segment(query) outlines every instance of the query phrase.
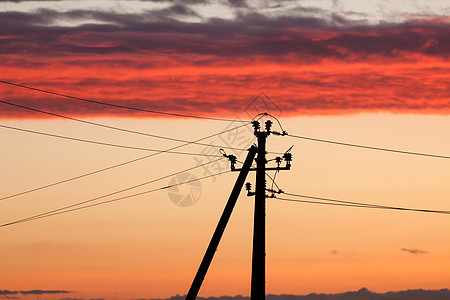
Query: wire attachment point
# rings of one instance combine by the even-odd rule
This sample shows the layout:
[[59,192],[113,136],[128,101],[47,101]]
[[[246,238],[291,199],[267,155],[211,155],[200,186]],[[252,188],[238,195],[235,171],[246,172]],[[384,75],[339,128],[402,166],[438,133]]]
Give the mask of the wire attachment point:
[[245,184],[245,188],[247,191],[247,196],[251,196],[255,195],[255,193],[250,191],[252,190],[251,189],[252,187],[250,182],[248,182]]
[[259,131],[260,127],[260,125],[259,121],[252,121],[251,123],[254,128],[254,131],[255,133]]
[[224,149],[222,148],[218,150],[220,151],[219,152],[230,161],[231,165],[231,169],[233,172],[236,168],[235,169],[235,165],[237,162],[237,157],[233,155],[227,155]]
[[219,151],[224,157],[228,158],[228,156],[223,148],[220,148]]

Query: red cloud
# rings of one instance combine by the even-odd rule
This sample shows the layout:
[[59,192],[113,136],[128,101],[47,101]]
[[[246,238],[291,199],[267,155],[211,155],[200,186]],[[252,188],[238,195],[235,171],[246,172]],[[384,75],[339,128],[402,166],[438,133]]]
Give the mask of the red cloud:
[[[4,80],[96,100],[155,110],[213,116],[234,116],[242,111],[255,95],[264,90],[286,115],[323,114],[335,114],[378,111],[449,114],[450,110],[450,86],[448,53],[450,53],[450,25],[446,19],[434,19],[395,24],[336,26],[316,18],[285,18],[271,19],[259,15],[231,20],[210,20],[204,23],[184,23],[170,19],[154,19],[140,15],[78,11],[63,13],[45,10],[38,13],[0,13],[7,26],[0,29],[0,71]],[[0,99],[57,113],[81,116],[113,116],[141,117],[147,114],[83,103],[2,85]],[[49,26],[46,17],[74,19],[87,16],[105,22],[105,24],[89,24],[72,27]],[[35,118],[47,116],[1,104],[0,118]],[[12,22],[20,18],[23,22]]]

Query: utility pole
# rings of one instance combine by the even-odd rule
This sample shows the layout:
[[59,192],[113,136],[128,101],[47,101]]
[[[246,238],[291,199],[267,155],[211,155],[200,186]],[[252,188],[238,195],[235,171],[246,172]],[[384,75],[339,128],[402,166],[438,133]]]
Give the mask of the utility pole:
[[[247,176],[250,169],[257,150],[255,146],[251,146],[246,159],[238,177],[219,221],[215,231],[194,279],[185,300],[195,300],[214,255],[216,251],[227,224]],[[232,164],[232,170],[236,171],[237,170],[234,166],[237,157],[230,155],[229,158]]]
[[[257,138],[258,145],[258,149],[256,161],[257,165],[256,170],[256,179],[255,192],[251,192],[251,184],[247,182],[246,187],[249,196],[255,196],[254,221],[253,247],[252,266],[251,291],[251,300],[265,300],[265,243],[266,199],[267,198],[266,191],[271,191],[274,198],[274,193],[281,193],[281,190],[276,191],[266,189],[266,170],[290,170],[291,165],[292,155],[289,153],[290,149],[284,153],[283,158],[277,157],[275,159],[277,167],[266,168],[266,139],[271,133],[277,135],[286,135],[286,132],[277,132],[271,130],[272,122],[268,119],[265,123],[265,130],[261,130],[259,121],[253,121],[252,124],[254,128],[254,134]],[[280,164],[283,159],[286,161],[286,166],[281,168]]]
[[[195,300],[214,255],[237,200],[238,197],[249,171],[256,171],[256,184],[255,192],[251,192],[251,183],[246,183],[247,196],[255,196],[254,223],[252,267],[251,290],[251,300],[265,300],[265,237],[266,197],[274,197],[274,193],[282,193],[281,189],[277,191],[266,188],[266,170],[290,170],[292,158],[290,151],[292,147],[287,150],[282,157],[275,157],[277,167],[266,167],[267,162],[266,157],[266,139],[271,134],[283,136],[287,134],[285,131],[279,132],[271,131],[272,121],[268,120],[265,123],[265,129],[261,130],[259,121],[251,121],[254,128],[254,134],[257,138],[257,146],[251,146],[246,159],[241,169],[235,167],[237,160],[234,155],[226,155],[222,148],[221,153],[231,161],[231,171],[239,171],[240,173],[221,217],[195,277],[185,300]],[[256,154],[256,168],[252,168],[252,163]],[[286,166],[281,168],[281,163],[284,159]],[[272,192],[271,196],[266,196],[266,191]],[[261,115],[269,115],[265,113]]]
[[257,120],[251,123],[254,127],[254,133],[257,138],[258,155],[256,159],[257,166],[256,171],[255,197],[254,216],[253,252],[252,259],[251,292],[251,300],[261,300],[265,299],[265,236],[266,198],[266,183],[265,176],[267,159],[266,161],[266,140],[270,132],[271,121],[267,121],[266,126],[267,131],[260,131],[260,124]]

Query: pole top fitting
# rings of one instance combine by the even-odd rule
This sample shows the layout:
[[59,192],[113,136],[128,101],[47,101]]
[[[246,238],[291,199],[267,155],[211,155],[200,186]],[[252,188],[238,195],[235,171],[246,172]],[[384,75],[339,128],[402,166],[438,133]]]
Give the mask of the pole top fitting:
[[235,166],[237,162],[237,160],[236,156],[229,154],[231,155],[227,155],[224,149],[220,148],[219,151],[224,157],[228,158],[229,162],[230,160],[231,166],[231,170],[235,170]]
[[220,148],[219,151],[224,157],[228,158],[228,156],[223,148]]
[[267,132],[270,132],[271,127],[273,123],[272,121],[268,120],[265,122],[265,127]]
[[256,132],[260,129],[260,125],[259,121],[252,121],[251,123],[254,128],[255,132]]
[[292,154],[290,153],[285,153],[283,156],[284,160],[288,162],[292,161]]

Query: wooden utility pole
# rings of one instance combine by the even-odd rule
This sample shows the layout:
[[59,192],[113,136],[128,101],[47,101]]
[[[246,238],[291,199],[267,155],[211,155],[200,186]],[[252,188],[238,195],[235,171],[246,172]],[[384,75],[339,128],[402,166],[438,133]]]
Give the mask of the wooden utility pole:
[[[281,135],[286,135],[287,133],[283,131],[281,133],[271,130],[272,123],[269,119],[265,123],[265,129],[261,130],[259,121],[253,121],[254,134],[257,138],[257,146],[251,146],[246,159],[241,169],[234,168],[237,161],[235,155],[228,155],[221,149],[222,154],[231,161],[231,171],[240,171],[239,175],[234,187],[205,254],[185,300],[195,300],[214,255],[242,188],[249,171],[256,171],[256,179],[255,192],[251,192],[251,184],[246,182],[247,196],[255,196],[254,223],[252,267],[251,290],[251,300],[265,300],[265,242],[266,196],[266,191],[271,191],[274,198],[274,193],[279,193],[283,191],[277,191],[266,189],[266,170],[289,170],[291,166],[292,155],[289,153],[290,149],[282,157],[275,157],[277,167],[267,168],[266,151],[266,139],[270,134]],[[257,152],[256,164],[256,168],[250,168]],[[280,166],[283,159],[286,163],[285,167]],[[265,113],[261,115],[269,115]]]
[[269,130],[263,131],[259,130],[259,122],[255,121],[253,124],[255,130],[254,133],[257,138],[258,155],[256,159],[257,166],[256,171],[255,197],[254,216],[253,250],[252,261],[251,290],[251,300],[261,300],[265,299],[265,234],[266,200],[266,182],[265,177],[267,160],[266,159],[266,139],[270,132],[270,125]]

